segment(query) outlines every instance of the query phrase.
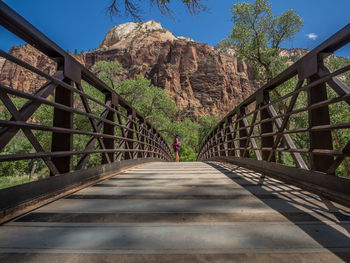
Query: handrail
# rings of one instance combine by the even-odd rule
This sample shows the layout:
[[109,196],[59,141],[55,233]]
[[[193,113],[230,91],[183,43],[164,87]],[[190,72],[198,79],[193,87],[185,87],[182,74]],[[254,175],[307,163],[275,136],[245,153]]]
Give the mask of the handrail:
[[[346,141],[340,146],[335,131],[340,130],[345,133],[349,132],[349,123],[332,123],[332,117],[330,113],[330,107],[336,103],[342,102],[350,105],[350,88],[337,77],[350,70],[350,64],[331,73],[324,64],[326,58],[350,42],[350,23],[289,67],[242,102],[223,118],[208,134],[200,147],[198,160],[208,160],[218,157],[234,157],[254,159],[264,162],[266,166],[277,161],[284,164],[282,158],[277,158],[276,153],[290,154],[293,159],[293,165],[301,169],[320,172],[335,175],[341,164],[348,164],[346,157],[350,157],[350,134]],[[308,127],[292,127],[291,119],[303,113],[307,113]],[[302,132],[307,133],[309,142],[304,142],[309,146],[300,150],[300,145],[295,144],[295,135]],[[286,91],[280,96],[277,90],[289,81],[294,81],[295,89],[291,91]],[[295,109],[298,98],[303,91],[309,98],[307,104]],[[329,98],[327,88],[332,90],[336,97]],[[338,145],[334,145],[333,141],[337,141]],[[348,115],[348,109],[344,109]]]
[[[12,116],[10,120],[0,120],[0,162],[9,161],[41,158],[50,170],[51,176],[85,168],[91,154],[101,154],[101,164],[106,164],[122,160],[142,158],[156,158],[171,161],[172,157],[169,146],[153,126],[134,108],[124,99],[66,52],[7,5],[0,0],[0,25],[26,42],[44,54],[57,64],[57,72],[52,76],[20,59],[13,56],[4,51],[0,50],[0,57],[5,58],[7,63],[13,63],[44,78],[48,81],[33,94],[16,90],[6,85],[0,84],[0,100]],[[36,151],[35,153],[16,153],[8,154],[3,151],[20,129],[21,129]],[[47,126],[31,122],[33,115],[42,104],[53,108],[53,126]],[[32,131],[39,130],[51,133],[51,150],[47,152]],[[73,117],[82,116],[88,119],[92,130],[80,130],[74,127]],[[87,94],[82,87],[83,80],[95,89],[99,90],[104,98],[103,102]],[[28,102],[18,111],[10,97],[27,98]],[[73,136],[85,136],[85,148],[81,149],[81,145],[73,146]],[[74,107],[74,95],[79,96],[81,100],[80,107]],[[94,102],[100,109],[100,113],[95,112],[91,107]],[[73,157],[77,159],[75,167],[73,167]],[[53,102],[50,97],[54,98]]]

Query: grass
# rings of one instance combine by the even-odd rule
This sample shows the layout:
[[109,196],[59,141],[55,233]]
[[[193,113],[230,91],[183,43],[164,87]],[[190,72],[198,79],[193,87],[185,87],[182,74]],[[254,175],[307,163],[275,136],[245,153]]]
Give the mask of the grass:
[[29,174],[19,175],[5,176],[1,176],[0,179],[0,189],[2,189],[30,182],[31,181],[34,181],[39,180],[45,178],[49,175],[48,173],[48,169],[44,169],[39,172],[34,174],[31,179],[28,177],[30,177]]

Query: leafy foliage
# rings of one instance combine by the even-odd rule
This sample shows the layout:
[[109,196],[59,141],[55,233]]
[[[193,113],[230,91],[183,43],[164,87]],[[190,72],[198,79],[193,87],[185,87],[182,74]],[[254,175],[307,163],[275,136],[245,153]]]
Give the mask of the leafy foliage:
[[123,70],[123,68],[121,64],[117,61],[98,61],[94,66],[95,70],[98,75],[98,77],[102,80],[108,85],[114,89],[115,89],[116,85],[115,80],[114,80],[116,76],[119,72]]
[[234,24],[232,31],[228,39],[223,44],[229,42],[236,51],[237,56],[241,59],[247,60],[251,62],[256,72],[259,79],[266,81],[270,80],[282,70],[285,68],[285,59],[279,56],[279,51],[281,43],[293,37],[299,31],[303,24],[302,19],[291,9],[287,11],[280,16],[277,16],[272,13],[271,5],[268,0],[256,0],[252,3],[240,2],[233,5],[231,9],[232,16],[232,20]]

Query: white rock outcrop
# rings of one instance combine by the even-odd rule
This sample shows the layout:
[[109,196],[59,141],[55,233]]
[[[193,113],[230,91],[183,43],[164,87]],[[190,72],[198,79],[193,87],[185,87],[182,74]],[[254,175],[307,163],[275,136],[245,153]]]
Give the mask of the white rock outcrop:
[[150,32],[159,31],[168,35],[170,39],[176,39],[171,32],[163,29],[160,23],[153,20],[150,20],[146,22],[130,22],[118,25],[111,28],[107,33],[102,43],[100,44],[99,49],[108,49],[120,41],[126,38],[130,38],[133,34],[142,33],[146,33]]
[[178,36],[177,39],[180,40],[184,40],[189,42],[193,42],[195,41],[191,38],[183,36]]
[[176,37],[168,30],[163,28],[160,23],[153,20],[150,20],[146,22],[130,22],[114,26],[107,33],[104,39],[100,45],[99,45],[98,49],[103,50],[108,50],[120,48],[129,44],[132,39],[138,38],[142,35],[147,38],[148,32],[152,34],[151,38],[156,38],[160,42],[179,40],[183,40],[189,42],[195,42],[192,38],[181,36]]

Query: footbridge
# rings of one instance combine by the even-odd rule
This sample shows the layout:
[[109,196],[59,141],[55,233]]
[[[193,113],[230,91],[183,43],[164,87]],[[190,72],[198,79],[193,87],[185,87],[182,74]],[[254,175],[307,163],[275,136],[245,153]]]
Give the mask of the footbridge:
[[[25,59],[0,49],[0,56],[43,82],[42,86],[31,93],[14,89],[0,76],[0,107],[9,117],[0,119],[0,162],[4,164],[21,160],[38,160],[49,169],[50,177],[0,190],[0,262],[328,262],[350,262],[350,204],[349,157],[350,153],[349,118],[350,90],[348,86],[350,65],[336,64],[336,69],[329,66],[335,52],[350,43],[350,23],[258,90],[229,113],[205,138],[200,148],[197,162],[175,163],[166,141],[151,123],[113,90],[61,48],[0,0],[0,26],[44,54],[58,69],[52,74],[29,63]],[[26,137],[32,146],[32,150],[9,153],[8,148],[19,133]],[[50,116],[45,123],[38,123],[36,111],[44,107]],[[89,127],[78,125],[88,119]],[[15,98],[20,98],[22,103],[15,103]]]

